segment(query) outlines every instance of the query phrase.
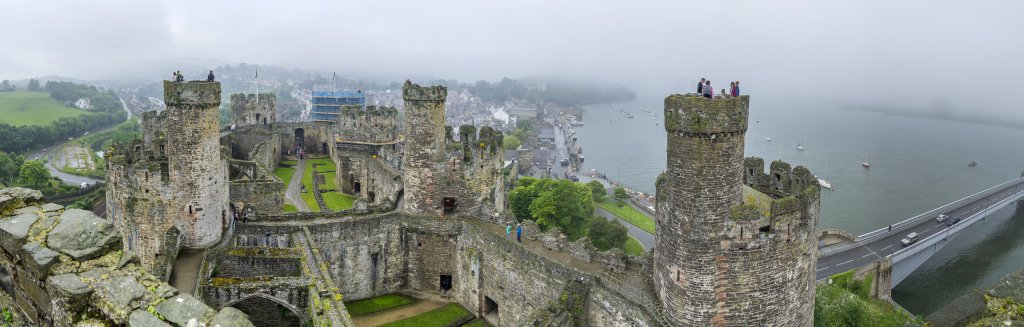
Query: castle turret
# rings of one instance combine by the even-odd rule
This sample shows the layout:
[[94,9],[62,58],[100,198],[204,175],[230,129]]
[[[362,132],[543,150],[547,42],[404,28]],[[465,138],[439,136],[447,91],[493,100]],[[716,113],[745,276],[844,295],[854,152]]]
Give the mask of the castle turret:
[[813,317],[814,281],[814,228],[818,213],[818,189],[803,166],[790,171],[788,164],[773,164],[771,175],[763,173],[763,162],[756,159],[744,160],[744,135],[747,128],[749,96],[709,99],[693,95],[672,95],[665,99],[665,126],[668,136],[668,171],[657,182],[658,209],[654,263],[654,278],[656,290],[673,325],[698,326],[753,325],[778,326],[811,326]]
[[179,207],[177,211],[179,217],[178,226],[182,233],[182,246],[198,248],[211,245],[219,240],[228,214],[228,178],[226,162],[221,157],[219,118],[219,110],[221,95],[220,82],[197,82],[179,83],[164,81],[164,96],[167,107],[164,120],[167,138],[166,151],[170,166],[169,177],[171,182],[177,185]]
[[403,87],[403,98],[405,102],[405,123],[406,135],[403,147],[403,162],[404,202],[403,211],[415,214],[440,214],[442,210],[442,199],[439,192],[438,181],[442,176],[439,170],[445,159],[445,103],[448,90],[443,86],[422,87],[407,81]]
[[236,128],[239,127],[253,125],[264,125],[276,123],[276,95],[272,93],[261,93],[257,94],[231,94],[232,123]]

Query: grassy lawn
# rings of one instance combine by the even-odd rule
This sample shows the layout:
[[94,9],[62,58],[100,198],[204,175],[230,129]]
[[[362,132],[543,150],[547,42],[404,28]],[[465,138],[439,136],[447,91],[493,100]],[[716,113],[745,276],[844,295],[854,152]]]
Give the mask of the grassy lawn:
[[462,327],[489,327],[493,326],[491,325],[482,319],[478,318],[466,324],[462,325]]
[[643,256],[646,250],[642,244],[634,237],[630,235],[623,246],[624,251],[627,255],[636,256]]
[[321,211],[313,193],[313,187],[312,183],[313,179],[312,174],[312,167],[311,160],[306,160],[306,165],[301,181],[306,191],[305,193],[300,193],[300,196],[310,209],[311,211],[315,212],[319,212]]
[[289,204],[284,204],[283,212],[298,212],[298,210],[296,206]]
[[273,174],[282,180],[286,188],[289,183],[294,173],[294,168],[286,167],[279,167],[273,170]]
[[403,295],[395,294],[390,294],[371,298],[344,303],[350,315],[354,317],[359,316],[366,315],[383,311],[414,303],[417,301],[414,299]]
[[321,194],[325,203],[331,211],[339,211],[348,209],[352,208],[356,198],[350,195],[338,192],[325,192]]
[[0,122],[9,124],[14,126],[29,125],[43,126],[48,125],[56,119],[66,117],[75,117],[87,113],[85,111],[65,106],[49,96],[49,94],[41,92],[0,92]]
[[442,327],[447,326],[453,322],[474,316],[469,311],[460,305],[455,303],[450,303],[445,306],[419,315],[393,322],[388,324],[382,325],[382,327]]
[[620,207],[612,200],[605,199],[605,200],[595,203],[600,207],[627,222],[652,234],[655,234],[655,221],[644,213],[639,211],[630,205],[629,204],[625,204]]

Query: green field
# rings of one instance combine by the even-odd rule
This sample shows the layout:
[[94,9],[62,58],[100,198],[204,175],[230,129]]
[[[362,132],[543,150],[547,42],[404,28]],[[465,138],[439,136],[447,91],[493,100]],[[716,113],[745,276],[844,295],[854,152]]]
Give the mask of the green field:
[[442,307],[419,315],[382,325],[382,327],[441,327],[448,326],[454,322],[472,317],[473,315],[466,309],[460,305],[455,303],[451,303]]
[[478,318],[466,324],[462,325],[462,327],[489,327],[493,326],[491,325],[482,319]]
[[298,212],[298,210],[296,206],[291,204],[284,204],[283,212]]
[[634,237],[631,234],[627,239],[625,244],[623,246],[624,251],[627,255],[636,256],[643,256],[646,251],[643,245]]
[[29,125],[46,126],[58,118],[71,117],[75,117],[84,114],[85,111],[65,106],[49,96],[49,94],[41,92],[22,92],[0,92],[0,123],[6,123],[14,126]]
[[344,303],[351,317],[359,316],[371,314],[391,309],[410,304],[415,303],[416,300],[407,296],[396,294],[390,294],[371,298]]
[[301,179],[302,183],[305,188],[306,192],[300,194],[300,196],[310,210],[314,212],[319,212],[321,211],[313,193],[313,187],[312,183],[313,179],[312,174],[312,160],[308,160],[305,162],[306,166],[303,175]]
[[652,234],[655,234],[655,221],[644,213],[639,211],[629,204],[625,204],[620,206],[611,200],[606,199],[595,203],[600,207],[625,221],[646,231]]
[[294,173],[294,168],[286,167],[277,167],[272,173],[280,179],[281,179],[286,188],[289,183]]
[[355,197],[350,195],[338,192],[323,192],[321,193],[325,203],[331,211],[340,211],[352,208],[356,199]]

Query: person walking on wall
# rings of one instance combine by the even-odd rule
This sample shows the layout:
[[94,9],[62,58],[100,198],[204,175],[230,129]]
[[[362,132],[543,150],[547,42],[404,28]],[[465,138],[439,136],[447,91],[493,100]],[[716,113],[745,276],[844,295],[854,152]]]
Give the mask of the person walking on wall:
[[511,224],[507,224],[506,227],[506,233],[507,239],[511,240],[511,234],[512,228]]
[[704,93],[704,88],[705,78],[701,78],[697,88],[697,94],[703,95]]
[[213,82],[215,77],[211,69],[207,77],[207,82]]
[[517,224],[516,232],[517,234],[517,242],[522,243],[522,238],[521,240],[522,234],[522,228],[521,224]]

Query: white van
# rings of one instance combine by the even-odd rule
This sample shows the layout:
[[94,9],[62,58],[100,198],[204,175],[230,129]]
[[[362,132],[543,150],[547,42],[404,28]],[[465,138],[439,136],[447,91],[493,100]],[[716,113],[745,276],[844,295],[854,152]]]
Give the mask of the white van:
[[910,233],[906,237],[901,240],[901,244],[904,246],[908,246],[917,242],[919,238],[919,237],[918,233],[914,232]]

